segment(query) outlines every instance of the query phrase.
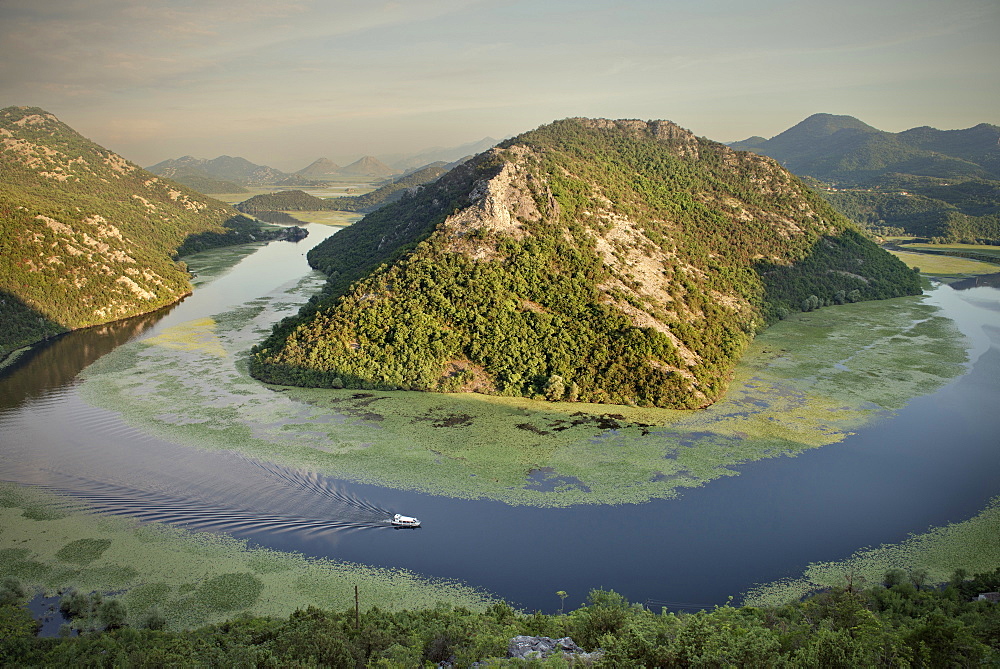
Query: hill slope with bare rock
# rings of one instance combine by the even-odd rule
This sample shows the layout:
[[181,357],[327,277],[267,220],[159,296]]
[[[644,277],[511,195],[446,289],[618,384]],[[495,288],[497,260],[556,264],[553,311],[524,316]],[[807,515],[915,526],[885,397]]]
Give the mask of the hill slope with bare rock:
[[310,264],[330,275],[326,291],[296,317],[279,324],[269,339],[255,348],[252,369],[257,377],[279,383],[333,387],[468,391],[564,400],[690,408],[708,405],[723,394],[734,366],[757,331],[793,310],[919,293],[918,276],[863,236],[849,222],[772,159],[705,140],[667,121],[566,119],[514,137],[326,240],[309,253]]
[[247,230],[260,228],[225,204],[146,171],[85,138],[47,112],[37,108],[10,107],[0,111],[0,347],[0,357],[18,347],[62,331],[104,323],[156,310],[179,299],[191,290],[184,266],[171,258],[187,239],[200,239],[203,246],[247,241]]

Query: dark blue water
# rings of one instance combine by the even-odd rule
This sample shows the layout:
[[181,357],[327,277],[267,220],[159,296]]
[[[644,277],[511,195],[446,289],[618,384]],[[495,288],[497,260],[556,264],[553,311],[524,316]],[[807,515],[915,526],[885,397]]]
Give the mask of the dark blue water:
[[[555,611],[561,605],[556,590],[569,592],[568,607],[582,602],[591,588],[612,588],[633,601],[699,608],[724,603],[755,584],[800,574],[810,562],[841,559],[866,546],[890,542],[977,514],[1000,490],[1000,292],[986,286],[957,291],[942,285],[931,296],[973,341],[969,373],[840,443],[798,455],[744,464],[741,473],[683,493],[681,498],[636,505],[538,509],[485,501],[470,501],[333,481],[314,474],[255,463],[233,453],[199,451],[159,440],[123,423],[115,413],[85,405],[72,389],[77,372],[98,357],[135,336],[147,336],[169,325],[218,312],[303,275],[305,247],[272,244],[171,311],[85,333],[74,333],[30,355],[0,376],[0,477],[71,492],[103,511],[230,533],[265,546],[386,567],[401,567],[429,576],[460,580],[502,596],[522,608]],[[392,511],[421,517],[425,525],[417,530],[393,530],[386,522]]]

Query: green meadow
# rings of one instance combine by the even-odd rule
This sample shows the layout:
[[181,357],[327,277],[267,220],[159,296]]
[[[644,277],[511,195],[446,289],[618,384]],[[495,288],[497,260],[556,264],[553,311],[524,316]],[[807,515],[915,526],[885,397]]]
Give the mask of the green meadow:
[[241,614],[283,617],[309,605],[330,609],[345,609],[353,604],[356,584],[364,610],[376,605],[385,610],[430,608],[443,601],[481,611],[490,601],[485,594],[452,581],[427,579],[403,570],[385,569],[247,546],[246,542],[223,535],[193,532],[160,524],[139,524],[133,520],[89,514],[85,509],[38,490],[0,483],[0,574],[17,577],[22,583],[52,595],[72,587],[83,592],[115,593],[127,607],[130,624],[137,627],[155,606],[166,618],[169,629],[184,629],[225,621]]
[[760,334],[739,367],[725,399],[702,411],[681,411],[576,403],[553,403],[479,395],[308,389],[264,386],[246,374],[246,351],[269,331],[271,322],[294,311],[316,288],[316,278],[308,278],[287,292],[264,297],[210,318],[181,324],[152,338],[121,347],[84,371],[81,393],[92,404],[120,411],[125,421],[169,440],[199,448],[238,450],[246,455],[349,480],[460,498],[489,498],[512,504],[551,507],[585,504],[624,504],[677,496],[684,489],[736,474],[740,464],[769,457],[792,456],[807,449],[830,445],[916,396],[931,392],[964,370],[965,342],[951,322],[918,297],[843,305],[795,315]]
[[922,274],[941,276],[957,276],[976,275],[996,273],[1000,268],[995,264],[964,258],[937,254],[890,250],[889,252],[911,267],[918,267]]

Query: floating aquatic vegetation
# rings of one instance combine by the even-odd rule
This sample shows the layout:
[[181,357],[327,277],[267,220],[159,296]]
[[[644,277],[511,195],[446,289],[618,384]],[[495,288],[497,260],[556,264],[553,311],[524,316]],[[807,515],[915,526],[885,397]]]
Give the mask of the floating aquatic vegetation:
[[91,539],[79,539],[71,542],[56,552],[55,557],[62,561],[74,563],[82,565],[87,565],[99,558],[110,545],[110,541],[106,539]]
[[221,346],[215,333],[216,322],[210,318],[204,318],[185,323],[166,330],[160,334],[144,340],[144,344],[151,346],[160,346],[180,351],[195,352],[218,357],[226,357],[227,351]]
[[[354,481],[467,498],[491,498],[514,504],[561,506],[589,503],[618,504],[673,497],[685,488],[737,473],[741,464],[836,443],[874,419],[904,406],[909,399],[930,392],[964,370],[965,341],[952,323],[919,297],[843,305],[795,315],[760,334],[743,360],[724,399],[701,412],[572,403],[546,403],[519,398],[403,392],[308,389],[265,386],[246,375],[246,352],[258,340],[259,332],[306,299],[316,278],[310,276],[293,287],[214,316],[214,326],[202,321],[170,330],[177,335],[163,341],[210,341],[199,333],[211,332],[211,345],[227,355],[190,355],[187,350],[150,340],[123,346],[86,369],[81,393],[91,403],[121,411],[126,421],[156,435],[187,445],[235,450],[251,456]],[[550,472],[547,486],[529,475],[538,470]]]

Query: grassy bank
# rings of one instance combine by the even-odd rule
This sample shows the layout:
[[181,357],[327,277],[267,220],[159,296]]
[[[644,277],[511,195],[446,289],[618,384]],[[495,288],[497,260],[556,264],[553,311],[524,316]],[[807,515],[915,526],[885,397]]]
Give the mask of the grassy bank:
[[994,571],[1000,563],[1000,498],[995,498],[986,509],[971,519],[930,530],[900,543],[862,549],[845,560],[810,564],[801,577],[759,585],[745,595],[744,602],[752,606],[776,606],[800,599],[815,591],[826,588],[844,587],[849,580],[859,587],[865,587],[881,583],[885,573],[895,568],[908,572],[925,571],[927,583],[944,583],[956,569],[964,569],[969,573]]
[[1000,266],[986,262],[957,257],[936,254],[890,250],[890,252],[909,266],[919,268],[922,274],[937,276],[969,276],[995,273],[1000,271]]

